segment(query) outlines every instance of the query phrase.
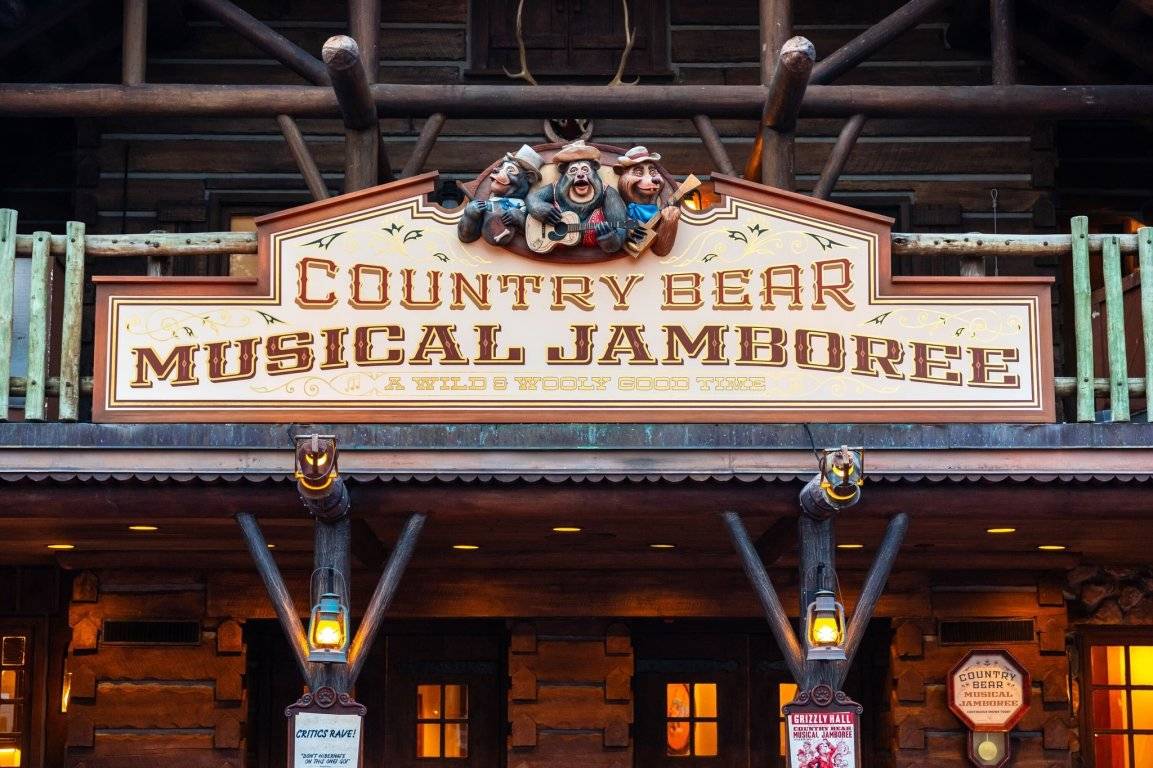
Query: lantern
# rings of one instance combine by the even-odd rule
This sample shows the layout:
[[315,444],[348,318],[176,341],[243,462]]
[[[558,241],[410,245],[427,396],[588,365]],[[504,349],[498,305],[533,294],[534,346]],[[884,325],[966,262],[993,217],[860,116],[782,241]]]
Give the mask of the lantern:
[[318,603],[312,609],[308,634],[309,646],[308,661],[315,662],[347,663],[349,637],[348,624],[348,609],[337,593],[327,592],[320,596]]
[[863,450],[859,448],[851,449],[845,445],[838,450],[829,449],[820,457],[821,487],[830,500],[842,505],[853,503],[860,494],[860,487],[863,483]]
[[845,625],[844,608],[837,600],[834,592],[827,590],[818,590],[808,608],[806,616],[808,643],[807,659],[837,661],[846,659],[844,648]]

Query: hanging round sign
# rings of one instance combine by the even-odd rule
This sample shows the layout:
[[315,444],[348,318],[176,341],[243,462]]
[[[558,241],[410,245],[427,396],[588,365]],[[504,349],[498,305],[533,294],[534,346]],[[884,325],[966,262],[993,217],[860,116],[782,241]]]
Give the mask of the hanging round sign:
[[1031,681],[1028,671],[1006,650],[976,650],[969,652],[951,671],[948,678],[948,702],[950,710],[973,732],[1003,732],[1011,730],[1027,712],[1029,706]]

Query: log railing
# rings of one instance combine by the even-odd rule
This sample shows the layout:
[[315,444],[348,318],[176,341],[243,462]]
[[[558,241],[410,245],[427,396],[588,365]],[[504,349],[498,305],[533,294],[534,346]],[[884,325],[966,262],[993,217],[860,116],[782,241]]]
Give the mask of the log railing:
[[[92,379],[79,376],[85,261],[96,258],[196,256],[257,253],[256,233],[237,232],[113,235],[86,235],[83,223],[69,222],[64,236],[41,232],[17,235],[17,212],[0,208],[0,422],[7,418],[11,397],[24,397],[24,420],[47,420],[46,400],[58,396],[60,421],[76,421],[79,413],[79,394],[92,391]],[[892,233],[892,257],[947,256],[979,260],[991,256],[1003,258],[1068,258],[1072,260],[1075,376],[1055,377],[1056,396],[1075,398],[1075,411],[1068,414],[1070,421],[1096,421],[1098,397],[1104,398],[1111,421],[1130,421],[1130,396],[1146,397],[1153,367],[1153,227],[1144,227],[1135,234],[1089,235],[1087,217],[1073,217],[1070,235],[924,234]],[[12,376],[15,263],[17,257],[31,257],[27,376]],[[1094,368],[1092,261],[1100,259],[1103,280],[1103,313],[1105,376],[1098,377]],[[1144,368],[1141,376],[1129,377],[1127,340],[1141,338],[1144,350]],[[1126,282],[1138,295],[1140,328],[1127,327],[1123,301]],[[52,306],[54,263],[61,262],[63,275],[62,306]],[[1139,290],[1133,277],[1122,278],[1121,257],[1137,255]],[[53,317],[59,317],[59,349],[54,359],[50,351]],[[49,375],[55,358],[60,375]],[[1146,407],[1146,420],[1153,422],[1153,410]]]

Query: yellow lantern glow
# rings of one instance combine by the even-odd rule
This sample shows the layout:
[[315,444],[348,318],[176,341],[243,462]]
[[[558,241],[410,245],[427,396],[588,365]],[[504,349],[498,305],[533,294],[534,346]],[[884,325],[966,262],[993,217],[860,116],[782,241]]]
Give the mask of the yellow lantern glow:
[[321,595],[319,601],[313,609],[311,615],[309,634],[309,651],[308,660],[315,662],[347,663],[348,634],[348,612],[339,595],[329,592]]
[[828,590],[818,590],[807,610],[807,630],[809,645],[807,656],[808,660],[846,660],[843,644],[845,622],[843,606],[836,599],[836,594]]

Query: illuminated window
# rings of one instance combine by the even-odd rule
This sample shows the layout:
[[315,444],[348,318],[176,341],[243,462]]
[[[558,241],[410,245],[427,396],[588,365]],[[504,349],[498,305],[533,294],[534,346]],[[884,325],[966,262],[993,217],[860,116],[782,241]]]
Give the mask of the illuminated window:
[[468,686],[455,684],[421,684],[417,686],[416,753],[417,758],[438,758],[459,759],[468,758]]
[[27,637],[14,635],[0,637],[0,768],[19,768],[21,763],[24,734],[24,720],[26,715],[27,655]]
[[788,757],[788,746],[787,725],[783,708],[787,704],[793,700],[797,692],[798,686],[794,683],[778,683],[778,712],[779,734],[779,755],[782,757]]
[[1093,737],[1094,768],[1142,768],[1153,765],[1153,645],[1111,643],[1090,646],[1087,710]]
[[666,687],[666,754],[675,757],[714,757],[718,755],[718,724],[717,685],[713,683],[668,683]]

